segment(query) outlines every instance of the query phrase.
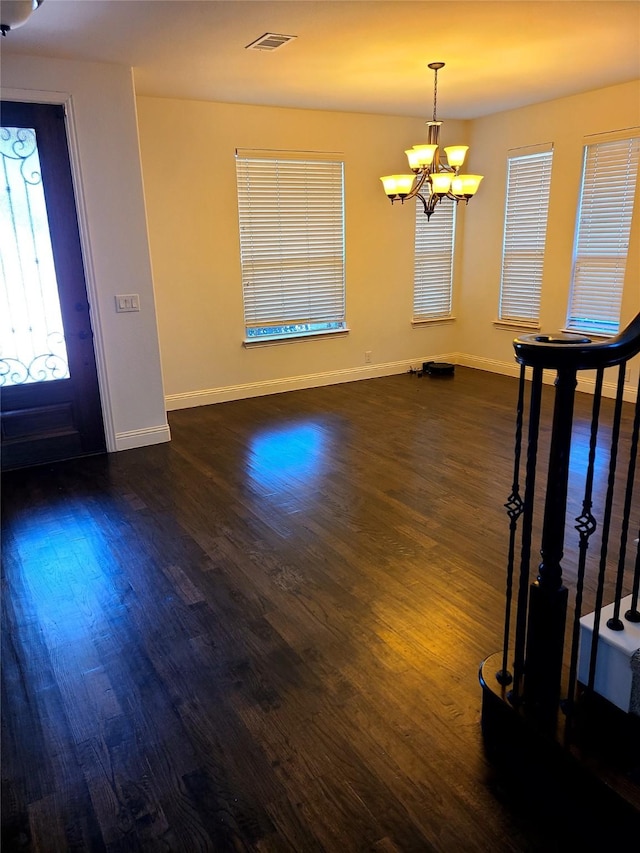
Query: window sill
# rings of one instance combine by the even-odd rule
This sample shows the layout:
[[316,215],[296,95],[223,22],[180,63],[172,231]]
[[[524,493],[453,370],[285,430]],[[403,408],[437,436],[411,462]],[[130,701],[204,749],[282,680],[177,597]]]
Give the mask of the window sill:
[[242,344],[244,348],[249,349],[281,345],[294,343],[316,339],[325,339],[339,337],[345,337],[351,332],[349,328],[339,330],[316,332],[312,332],[284,337],[278,337],[249,340],[245,339]]
[[531,332],[540,331],[541,327],[539,323],[534,322],[528,323],[524,321],[495,319],[492,324],[495,328],[509,331],[520,330]]
[[456,317],[452,316],[443,316],[441,317],[412,319],[411,324],[414,328],[431,325],[443,325],[455,322]]
[[571,328],[563,328],[560,330],[564,333],[575,335],[582,335],[586,337],[593,338],[604,341],[610,340],[616,335],[612,333],[610,334],[600,332],[584,331],[579,329]]

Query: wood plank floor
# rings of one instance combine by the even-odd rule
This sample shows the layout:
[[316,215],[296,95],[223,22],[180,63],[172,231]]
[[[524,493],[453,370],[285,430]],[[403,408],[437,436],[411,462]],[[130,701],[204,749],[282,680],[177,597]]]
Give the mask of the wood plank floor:
[[4,475],[3,481],[2,818],[4,851],[271,851],[275,853],[587,850],[607,829],[607,814],[580,815],[565,802],[549,815],[534,801],[523,804],[503,783],[485,757],[480,730],[479,664],[501,646],[508,523],[503,505],[511,487],[516,380],[458,367],[454,378],[395,376],[170,413],[172,443]]

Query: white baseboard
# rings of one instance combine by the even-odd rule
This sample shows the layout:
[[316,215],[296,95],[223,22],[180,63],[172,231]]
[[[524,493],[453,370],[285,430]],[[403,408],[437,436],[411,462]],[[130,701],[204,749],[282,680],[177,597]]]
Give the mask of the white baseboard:
[[170,429],[168,424],[158,426],[144,429],[138,429],[116,433],[116,451],[121,451],[171,441]]
[[[167,395],[164,400],[167,411],[213,404],[285,392],[405,373],[412,369],[420,369],[425,361],[443,361],[466,367],[513,377],[519,377],[520,365],[514,361],[508,362],[460,353],[450,353],[418,357],[414,359],[284,378]],[[595,381],[590,373],[579,379],[578,390],[588,393],[594,393]],[[603,384],[603,396],[615,398],[616,386],[610,381]],[[635,390],[630,384],[625,386],[624,399],[630,402],[635,402]],[[555,371],[544,371],[544,383],[553,384],[555,380]]]
[[291,391],[399,374],[407,372],[412,368],[420,369],[424,360],[439,360],[452,361],[451,355],[438,355],[410,360],[364,366],[356,368],[325,372],[265,381],[169,395],[164,398],[167,411],[212,404]]
[[[466,354],[458,352],[452,360],[459,365],[515,377],[519,376],[521,366],[516,362],[505,362]],[[578,375],[578,382],[577,391],[592,394],[595,390],[595,371],[588,371]],[[615,399],[617,392],[617,383],[604,379],[602,393],[605,397]],[[628,381],[625,385],[623,392],[623,399],[628,402],[635,403],[636,399],[636,388]],[[543,375],[543,383],[553,385],[557,374],[552,370],[544,370]]]
[[520,372],[520,366],[515,361],[511,362],[507,362],[461,353],[455,353],[454,360],[458,365],[514,377],[518,377]]

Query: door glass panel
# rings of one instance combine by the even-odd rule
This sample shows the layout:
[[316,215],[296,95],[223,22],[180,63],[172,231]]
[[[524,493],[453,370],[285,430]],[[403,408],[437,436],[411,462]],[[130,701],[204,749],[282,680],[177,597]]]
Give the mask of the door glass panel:
[[3,185],[0,189],[0,385],[4,387],[69,378],[69,368],[44,194],[35,131],[30,128],[1,127],[0,132],[0,148]]

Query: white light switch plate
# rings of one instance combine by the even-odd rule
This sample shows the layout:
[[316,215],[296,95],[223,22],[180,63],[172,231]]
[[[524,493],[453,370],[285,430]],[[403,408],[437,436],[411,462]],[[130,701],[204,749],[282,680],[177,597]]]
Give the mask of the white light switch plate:
[[116,308],[116,312],[120,313],[125,312],[136,312],[140,311],[140,302],[138,294],[123,294],[115,296]]

